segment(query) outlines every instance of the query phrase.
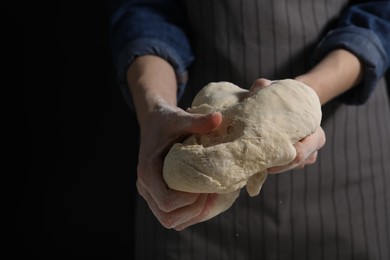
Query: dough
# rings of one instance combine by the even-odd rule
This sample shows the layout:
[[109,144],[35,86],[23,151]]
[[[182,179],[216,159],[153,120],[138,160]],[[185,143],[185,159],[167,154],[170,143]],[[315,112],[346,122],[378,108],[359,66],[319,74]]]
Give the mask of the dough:
[[300,82],[290,79],[275,81],[269,86],[244,99],[245,95],[248,91],[228,82],[215,82],[207,84],[196,96],[188,112],[205,114],[216,111],[221,111],[223,118],[221,126],[217,129],[207,134],[201,135],[191,135],[181,143],[175,143],[165,157],[163,171],[163,176],[169,188],[186,192],[201,193],[215,193],[226,194],[220,198],[220,207],[216,210],[215,215],[230,207],[238,195],[240,189],[245,186],[250,196],[258,195],[262,185],[265,181],[267,176],[267,168],[289,164],[296,156],[296,151],[293,144],[313,133],[321,124],[321,106],[317,94],[309,87]]

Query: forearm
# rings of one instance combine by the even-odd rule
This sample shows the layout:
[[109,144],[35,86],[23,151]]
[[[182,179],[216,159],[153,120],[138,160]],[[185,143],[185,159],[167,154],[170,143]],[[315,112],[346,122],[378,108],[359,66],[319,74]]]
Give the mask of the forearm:
[[315,90],[319,97],[322,105],[334,98],[345,92],[359,83],[362,76],[362,64],[356,56],[345,50],[339,49],[329,53],[329,54],[308,72],[297,77],[296,79],[310,86]]
[[156,56],[147,55],[145,56],[141,56],[134,60],[127,71],[127,81],[133,100],[137,115],[138,120],[141,126],[142,125],[148,114],[163,104],[167,104],[175,106],[177,103],[176,91],[177,93],[177,85],[175,73],[171,65],[163,59]]

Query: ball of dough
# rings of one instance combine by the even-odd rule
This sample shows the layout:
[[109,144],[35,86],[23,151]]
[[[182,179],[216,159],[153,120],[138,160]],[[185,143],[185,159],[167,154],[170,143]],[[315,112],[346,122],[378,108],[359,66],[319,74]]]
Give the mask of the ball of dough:
[[[215,82],[207,84],[196,96],[188,112],[205,114],[217,111],[222,112],[222,123],[218,128],[208,134],[200,135],[191,135],[181,143],[175,143],[165,157],[163,169],[163,176],[169,188],[186,192],[205,193],[237,194],[237,191],[246,185],[248,193],[253,197],[258,194],[267,176],[267,168],[289,164],[296,156],[296,151],[293,144],[311,134],[321,125],[321,107],[318,96],[313,89],[300,82],[290,79],[275,81],[269,86],[260,90],[248,98],[244,98],[248,91],[228,82]],[[231,205],[232,201],[226,204],[225,208]]]

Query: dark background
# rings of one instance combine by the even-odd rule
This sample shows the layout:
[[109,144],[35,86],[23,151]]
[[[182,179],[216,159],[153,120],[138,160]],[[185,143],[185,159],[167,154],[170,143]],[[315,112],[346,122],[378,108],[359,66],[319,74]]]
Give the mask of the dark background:
[[4,10],[9,34],[7,40],[13,69],[16,75],[10,87],[17,89],[18,108],[22,111],[16,118],[21,123],[17,141],[23,148],[17,150],[18,161],[13,169],[15,204],[12,235],[13,255],[47,257],[54,259],[74,257],[95,258],[131,258],[132,252],[134,180],[136,175],[137,129],[134,116],[126,105],[116,83],[109,45],[109,7],[106,1],[52,1],[43,3],[34,1],[17,2]]

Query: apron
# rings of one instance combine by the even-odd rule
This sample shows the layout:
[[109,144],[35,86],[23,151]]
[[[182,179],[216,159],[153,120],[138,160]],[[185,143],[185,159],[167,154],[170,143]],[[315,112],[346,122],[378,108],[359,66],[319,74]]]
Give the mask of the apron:
[[[232,207],[215,218],[188,228],[181,232],[165,229],[155,218],[142,198],[137,199],[135,246],[137,259],[316,259],[390,259],[390,111],[385,82],[381,80],[369,100],[361,106],[346,105],[333,101],[324,106],[322,125],[328,141],[319,152],[317,163],[302,169],[275,175],[269,175],[258,196],[249,198],[244,188]],[[324,35],[344,8],[347,1],[337,0],[278,0],[274,1],[248,0],[188,0],[184,3],[191,28],[190,35],[196,58],[189,71],[189,80],[186,92],[180,104],[184,108],[188,107],[196,93],[209,82],[229,81],[243,88],[249,88],[254,80],[260,77],[271,79],[293,78],[309,69],[311,53],[318,42]]]

